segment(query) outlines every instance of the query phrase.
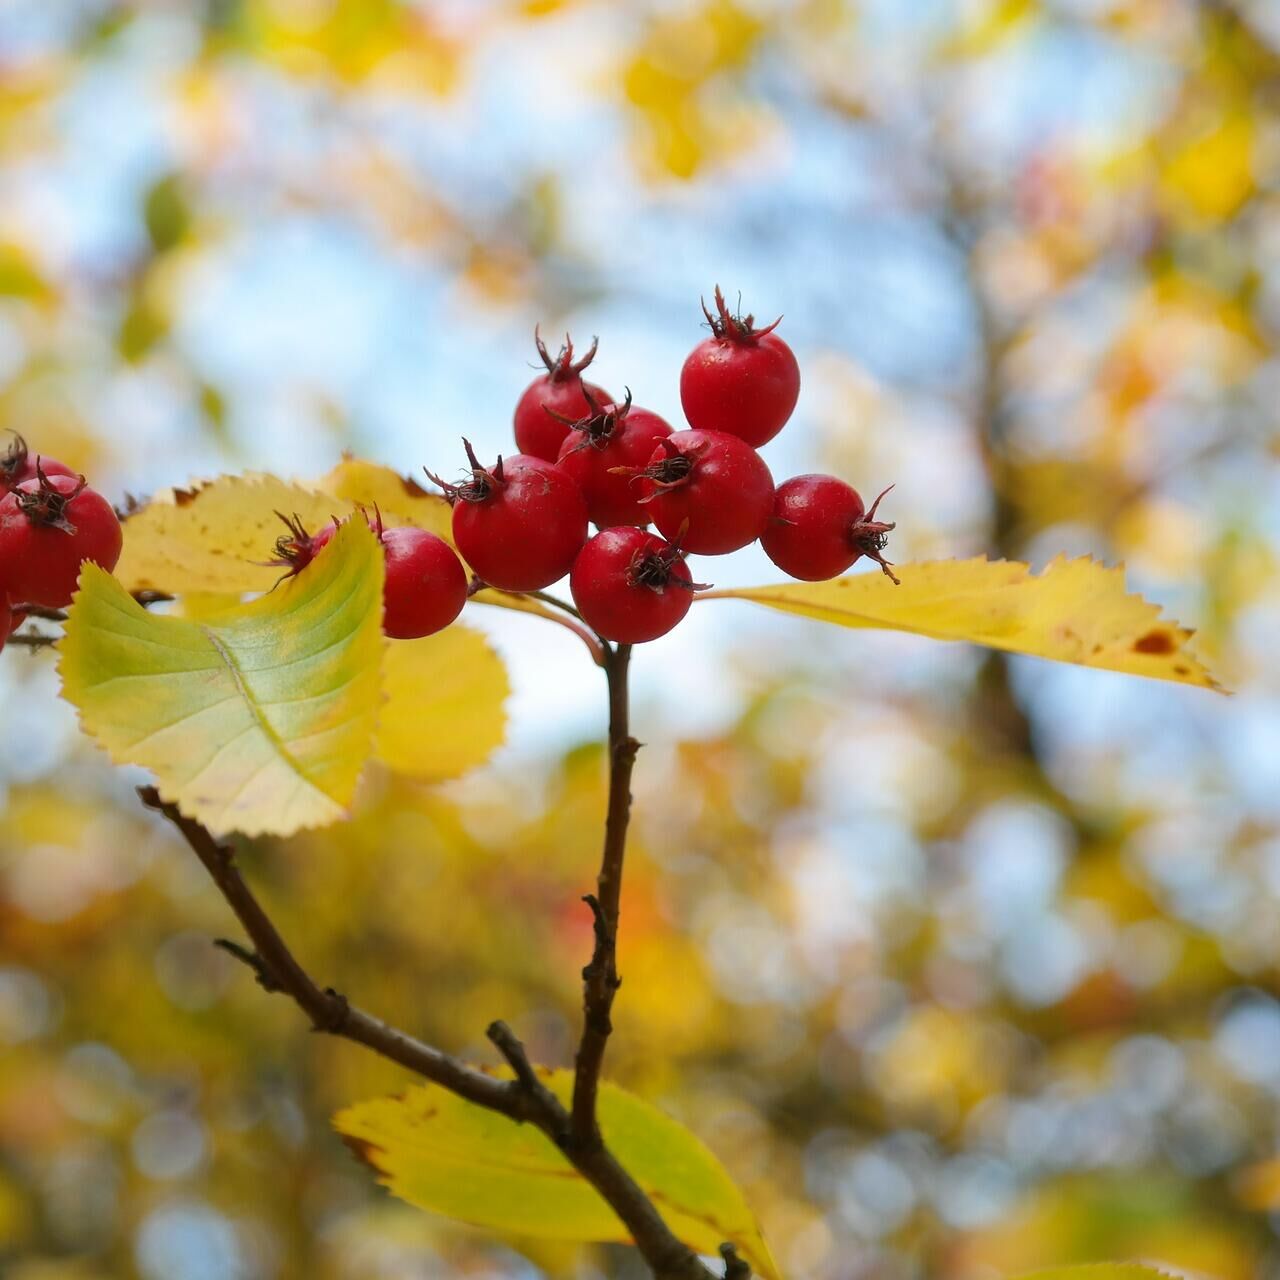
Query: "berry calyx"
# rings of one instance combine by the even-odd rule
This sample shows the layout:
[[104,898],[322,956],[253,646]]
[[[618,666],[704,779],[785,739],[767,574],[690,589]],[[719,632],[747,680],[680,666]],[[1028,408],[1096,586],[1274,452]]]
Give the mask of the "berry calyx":
[[684,560],[685,552],[677,545],[631,525],[603,530],[587,542],[575,561],[570,580],[572,596],[585,621],[602,637],[626,645],[654,640],[672,630],[688,612],[694,592],[705,587],[693,582]]
[[593,360],[599,344],[595,338],[585,356],[575,362],[573,345],[568,333],[557,355],[552,358],[535,327],[535,344],[546,371],[525,389],[516,405],[513,421],[517,449],[523,454],[555,463],[569,424],[592,412],[592,402],[609,403],[613,398],[603,388],[582,379],[582,372]]
[[[279,536],[274,544],[275,558],[261,563],[267,566],[285,568],[287,576],[296,575],[310,564],[323,546],[327,544],[340,522],[336,516],[315,535],[310,534],[297,513],[290,516],[276,509],[275,514],[285,525],[287,532]],[[377,528],[371,522],[370,526],[377,535],[381,533],[380,519]]]
[[38,478],[38,469],[49,475],[76,475],[71,469],[56,459],[40,456],[32,457],[25,440],[18,432],[11,432],[12,440],[4,453],[0,455],[0,496],[26,482]]
[[713,334],[692,350],[681,371],[680,390],[683,409],[692,428],[736,435],[757,449],[775,437],[789,419],[797,403],[800,386],[800,370],[792,349],[774,332],[782,317],[763,328],[755,328],[754,317],[732,314],[718,285],[715,291],[716,315],[702,307]]
[[499,459],[492,468],[481,467],[469,442],[463,440],[471,470],[463,484],[450,484],[427,472],[453,506],[452,530],[456,547],[476,575],[487,585],[506,591],[523,592],[544,589],[567,574],[586,539],[588,518],[586,501],[573,477],[543,459],[519,454]]
[[679,538],[686,551],[699,554],[725,554],[747,545],[762,535],[773,508],[773,482],[768,467],[753,449],[736,436],[719,432],[692,430],[675,433],[659,441],[646,466],[630,472],[641,492],[641,500],[661,532],[669,539]]
[[893,486],[884,490],[866,511],[860,493],[834,476],[815,474],[796,476],[779,485],[775,494],[773,514],[761,538],[763,548],[775,565],[791,576],[808,582],[836,578],[864,555],[876,561],[895,585],[899,581],[882,553],[895,524],[876,520],[879,503]]
[[[384,528],[380,511],[361,511],[383,549],[385,566],[382,625],[384,634],[393,639],[415,639],[431,635],[449,626],[459,616],[468,596],[468,578],[456,553],[445,541],[429,531],[412,526]],[[267,563],[287,567],[289,577],[305,569],[328,544],[342,524],[336,517],[311,536],[296,514],[291,517],[276,513],[289,530],[276,541],[277,559]]]
[[72,603],[82,563],[90,559],[109,572],[115,567],[123,545],[120,523],[110,504],[81,477],[47,473],[38,462],[36,479],[25,481],[0,499],[0,589],[16,602],[60,609]]
[[630,478],[630,470],[646,465],[658,440],[671,436],[672,428],[658,415],[632,404],[629,389],[622,404],[601,403],[588,396],[592,412],[569,425],[568,433],[560,449],[557,466],[575,479],[586,501],[590,520],[602,529],[620,525],[646,526],[650,519]]

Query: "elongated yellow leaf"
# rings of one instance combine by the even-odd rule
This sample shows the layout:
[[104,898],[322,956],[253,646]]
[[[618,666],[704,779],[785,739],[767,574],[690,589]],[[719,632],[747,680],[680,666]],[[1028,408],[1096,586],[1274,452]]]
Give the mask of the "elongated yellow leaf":
[[310,567],[266,596],[204,622],[147,614],[111,576],[86,563],[60,648],[64,696],[79,708],[82,723],[116,761],[150,768],[164,797],[217,832],[286,834],[342,818],[372,745],[381,699],[383,559],[373,534],[359,521],[346,525]]
[[384,684],[387,697],[379,724],[375,750],[376,757],[399,772],[426,780],[442,780],[457,777],[487,760],[504,739],[506,722],[504,705],[510,690],[506,669],[483,633],[456,623],[441,633],[418,640],[390,644],[384,663]]
[[172,490],[157,496],[124,522],[124,547],[115,575],[128,591],[150,589],[174,593],[244,593],[269,591],[284,570],[263,563],[272,559],[274,543],[286,530],[277,513],[294,516],[312,533],[334,517],[348,514],[352,506],[337,497],[285,482],[267,474],[239,477],[223,477],[188,490]]
[[985,560],[919,562],[896,567],[902,585],[896,586],[881,574],[863,574],[817,583],[793,583],[707,592],[698,599],[742,599],[847,627],[895,629],[945,640],[965,641],[1005,651],[1217,689],[1213,676],[1186,648],[1192,632],[1160,617],[1159,607],[1125,591],[1123,571],[1086,558],[1070,560],[1059,557],[1038,575],[1022,562]]
[[[399,1097],[370,1100],[345,1109],[334,1117],[334,1126],[394,1194],[416,1206],[480,1226],[521,1235],[586,1242],[621,1242],[630,1239],[622,1222],[549,1140],[531,1126],[517,1124],[433,1086],[418,1086]],[[605,1083],[599,1092],[600,1123],[608,1146],[650,1197],[675,1235],[698,1252],[714,1255],[719,1245],[730,1240],[764,1280],[779,1280],[779,1273],[749,1207],[723,1166],[693,1134],[651,1105],[617,1087]],[[567,1104],[573,1091],[571,1072],[542,1070],[545,1083]]]

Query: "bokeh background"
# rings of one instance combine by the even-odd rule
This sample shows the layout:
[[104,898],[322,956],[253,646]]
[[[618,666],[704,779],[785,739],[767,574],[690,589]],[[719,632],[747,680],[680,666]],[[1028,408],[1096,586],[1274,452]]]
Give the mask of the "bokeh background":
[[[532,327],[601,339],[598,380],[679,422],[678,371],[717,281],[759,316],[780,314],[805,376],[796,418],[766,453],[776,475],[830,468],[888,499],[897,559],[989,553],[1045,562],[1061,550],[1127,563],[1132,583],[1192,626],[1233,699],[903,637],[839,631],[711,602],[636,660],[641,767],[612,1073],[702,1134],[747,1190],[789,1276],[981,1279],[1049,1263],[1130,1257],[1230,1280],[1280,1276],[1280,362],[1280,5],[1264,0],[0,0],[0,424],[87,471],[115,499],[230,470],[320,475],[345,448],[414,473],[455,469],[464,432],[488,455],[509,447],[510,409],[531,374]],[[639,1276],[632,1254],[493,1239],[400,1206],[374,1185],[327,1128],[332,1109],[405,1080],[355,1047],[324,1041],[208,943],[231,923],[191,856],[137,809],[132,784],[78,734],[46,653],[0,659],[0,1271],[11,1280],[285,1280]],[[435,789],[375,778],[350,826],[246,851],[246,865],[317,975],[426,1037],[485,1060],[487,1020],[506,1016],[544,1062],[570,1058],[603,798],[601,681],[568,635],[531,619],[476,609],[512,669],[509,742],[485,770]],[[778,577],[760,554],[695,565],[720,586]]]

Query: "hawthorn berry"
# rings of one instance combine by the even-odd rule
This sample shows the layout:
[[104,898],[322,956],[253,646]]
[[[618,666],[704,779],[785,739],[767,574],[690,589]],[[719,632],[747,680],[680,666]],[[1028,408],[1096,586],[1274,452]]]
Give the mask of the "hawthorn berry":
[[37,466],[47,475],[76,475],[70,468],[54,458],[30,455],[26,440],[19,434],[13,431],[13,439],[5,452],[0,455],[0,496],[28,481],[38,479]]
[[701,554],[726,554],[747,545],[762,535],[773,507],[773,483],[769,469],[756,452],[739,437],[720,432],[688,430],[661,439],[645,467],[630,470],[641,491],[641,498],[659,531],[670,540],[678,538],[685,551]]
[[[443,539],[428,531],[413,526],[384,528],[380,514],[364,515],[383,548],[385,566],[383,624],[384,635],[394,639],[418,639],[445,629],[459,616],[468,596],[468,577],[456,553]],[[281,516],[290,532],[276,541],[278,559],[269,563],[287,566],[293,575],[305,568],[332,538],[341,524],[335,519],[310,536],[296,516],[292,518]]]
[[62,609],[72,602],[82,563],[89,559],[109,572],[114,568],[123,546],[120,522],[110,504],[81,477],[47,473],[37,462],[37,478],[21,483],[0,500],[0,588],[15,602]]
[[653,640],[672,630],[688,612],[694,591],[703,585],[693,583],[680,546],[634,526],[622,526],[601,531],[587,542],[575,560],[570,579],[571,594],[585,621],[603,638],[630,645]]
[[659,440],[670,436],[673,428],[658,415],[632,405],[629,392],[622,404],[601,403],[588,396],[592,412],[572,424],[559,452],[558,466],[576,481],[586,501],[590,520],[602,529],[622,525],[646,526],[650,519],[629,471],[646,464]]
[[808,474],[790,478],[776,489],[773,514],[761,538],[763,548],[776,566],[791,576],[806,581],[826,580],[840,575],[864,554],[878,562],[886,576],[898,582],[882,553],[894,524],[876,521],[876,510],[887,489],[879,495],[868,512],[858,491],[832,475]]
[[469,480],[456,486],[427,473],[442,489],[453,507],[452,527],[455,544],[470,568],[485,584],[505,591],[524,592],[543,589],[567,574],[586,539],[588,518],[586,501],[573,477],[543,459],[520,454],[499,459],[492,468],[481,467],[469,442],[463,441],[471,467]]
[[690,352],[681,370],[680,391],[684,412],[692,428],[736,435],[757,449],[772,439],[791,417],[799,395],[800,371],[791,348],[774,331],[780,319],[761,329],[754,328],[754,317],[732,315],[718,286],[714,294],[717,315],[702,307],[713,333]]
[[572,342],[568,335],[557,356],[552,358],[535,327],[535,345],[547,371],[532,382],[521,395],[514,413],[514,435],[520,453],[554,463],[568,431],[568,425],[593,412],[592,400],[598,403],[609,403],[613,398],[603,388],[583,380],[580,374],[594,359],[599,343],[595,338],[585,356],[574,363]]

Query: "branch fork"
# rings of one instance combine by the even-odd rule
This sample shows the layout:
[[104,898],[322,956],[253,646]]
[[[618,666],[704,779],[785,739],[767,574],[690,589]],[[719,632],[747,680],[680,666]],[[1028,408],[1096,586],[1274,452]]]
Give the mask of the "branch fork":
[[[320,987],[299,962],[239,871],[233,848],[162,798],[155,787],[138,788],[143,805],[167,818],[197,856],[244,929],[251,946],[220,938],[215,944],[249,968],[264,991],[288,995],[308,1017],[315,1031],[358,1043],[475,1104],[539,1129],[620,1217],[656,1280],[715,1280],[715,1275],[672,1233],[650,1197],[609,1151],[599,1125],[597,1106],[601,1070],[612,1025],[612,1003],[622,980],[617,972],[616,953],[623,868],[631,804],[630,780],[640,743],[630,736],[628,682],[630,646],[599,643],[597,662],[605,669],[609,693],[609,792],[603,851],[595,892],[583,896],[593,915],[594,951],[583,971],[583,1027],[576,1055],[572,1101],[569,1108],[547,1087],[511,1028],[501,1019],[490,1024],[486,1035],[512,1071],[512,1079],[500,1079],[415,1038],[355,1006],[333,987]],[[725,1280],[748,1280],[751,1270],[728,1242],[721,1246]],[[569,614],[570,607],[542,596]]]

